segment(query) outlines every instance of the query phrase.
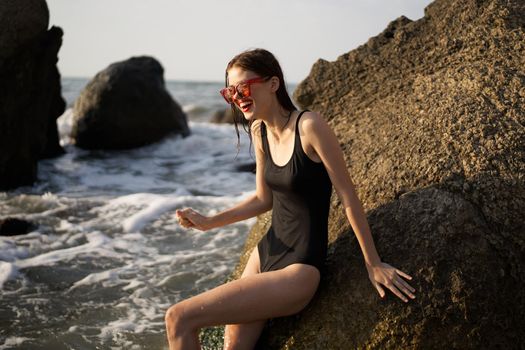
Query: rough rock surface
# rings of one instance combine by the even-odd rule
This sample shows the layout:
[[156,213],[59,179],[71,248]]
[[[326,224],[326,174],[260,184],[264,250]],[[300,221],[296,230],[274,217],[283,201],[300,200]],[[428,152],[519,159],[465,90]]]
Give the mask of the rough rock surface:
[[60,76],[56,66],[58,52],[61,45],[63,32],[59,27],[53,27],[48,30],[49,14],[46,2],[42,0],[5,0],[0,3],[0,190],[4,190],[30,184],[36,180],[37,172],[37,160],[55,156],[64,153],[59,143],[56,119],[64,112],[65,102],[61,96]]
[[89,149],[127,149],[141,146],[158,141],[170,133],[180,133],[184,136],[189,135],[190,131],[188,127],[186,116],[179,105],[171,96],[165,87],[163,75],[164,70],[159,62],[152,57],[142,56],[114,63],[99,73],[89,82],[75,102],[73,109],[74,121],[71,136],[77,147]]
[[49,24],[49,12],[45,0],[3,0],[0,4],[0,22],[2,29],[0,32],[0,58],[5,58],[10,56],[27,43],[32,40],[38,35],[46,31]]
[[[328,269],[316,296],[304,311],[294,316],[271,320],[264,331],[257,346],[262,349],[342,349],[365,348],[381,349],[430,348],[515,348],[525,343],[525,269],[525,185],[525,3],[521,0],[437,0],[426,8],[424,18],[414,21],[401,17],[389,24],[383,32],[363,45],[331,62],[320,60],[314,65],[309,76],[298,86],[294,96],[303,107],[322,113],[338,136],[345,155],[348,169],[365,209],[378,251],[383,260],[412,275],[417,298],[405,304],[390,292],[382,300],[369,280],[360,249],[337,196],[333,193],[331,206]],[[249,236],[239,265],[233,277],[239,277],[249,254],[269,225],[270,214],[261,216]]]

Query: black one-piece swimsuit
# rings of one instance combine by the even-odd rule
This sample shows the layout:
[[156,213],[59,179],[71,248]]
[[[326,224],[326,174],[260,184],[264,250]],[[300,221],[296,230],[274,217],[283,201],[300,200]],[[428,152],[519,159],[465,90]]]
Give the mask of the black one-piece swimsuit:
[[261,272],[280,269],[294,263],[301,263],[315,266],[322,272],[327,250],[328,232],[328,218],[332,188],[332,183],[322,162],[316,162],[310,159],[303,150],[298,130],[298,123],[304,111],[298,115],[295,125],[295,134],[294,149],[291,159],[283,166],[276,165],[273,161],[270,153],[264,121],[260,123],[262,143],[266,159],[264,171],[264,179],[273,192],[273,209],[271,226],[258,244]]

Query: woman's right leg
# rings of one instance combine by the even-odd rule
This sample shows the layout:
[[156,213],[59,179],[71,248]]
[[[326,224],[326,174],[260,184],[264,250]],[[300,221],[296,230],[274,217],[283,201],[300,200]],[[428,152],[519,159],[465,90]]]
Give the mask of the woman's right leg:
[[[247,323],[226,325],[224,333],[224,350],[243,349],[253,349],[264,327],[266,320]],[[251,253],[245,268],[241,276],[243,278],[260,273],[260,262],[257,245]]]
[[319,283],[320,277],[318,269],[310,265],[300,264],[293,264],[279,270],[266,272],[248,276],[222,285],[176,304],[169,308],[166,314],[166,321],[167,335],[171,350],[180,349],[199,349],[197,335],[200,328],[214,325],[227,324],[240,324],[264,321],[269,318],[291,315],[301,311],[309,302],[315,293]]

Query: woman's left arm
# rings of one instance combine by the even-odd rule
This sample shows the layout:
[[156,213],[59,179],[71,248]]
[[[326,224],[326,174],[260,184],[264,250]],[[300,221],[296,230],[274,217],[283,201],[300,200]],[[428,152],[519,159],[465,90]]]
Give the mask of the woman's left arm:
[[333,185],[345,209],[345,213],[351,225],[360,245],[368,272],[369,278],[381,297],[386,295],[380,284],[384,285],[405,302],[409,301],[403,293],[414,299],[414,290],[401,276],[412,279],[408,274],[381,261],[376,249],[364,211],[347,169],[342,150],[335,134],[325,120],[318,114],[314,112],[305,113],[302,127],[309,142],[324,164]]

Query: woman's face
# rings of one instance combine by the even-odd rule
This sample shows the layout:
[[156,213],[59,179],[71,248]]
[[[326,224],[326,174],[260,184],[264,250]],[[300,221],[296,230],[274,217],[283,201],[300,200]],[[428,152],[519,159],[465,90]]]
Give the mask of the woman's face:
[[[233,96],[234,103],[243,113],[246,119],[256,119],[258,114],[267,109],[268,103],[272,93],[271,83],[270,79],[265,81],[253,83],[249,85],[250,92],[250,96],[243,96],[237,92]],[[266,78],[258,75],[257,73],[234,66],[228,72],[228,81],[230,86],[236,86],[240,83],[256,78]]]

